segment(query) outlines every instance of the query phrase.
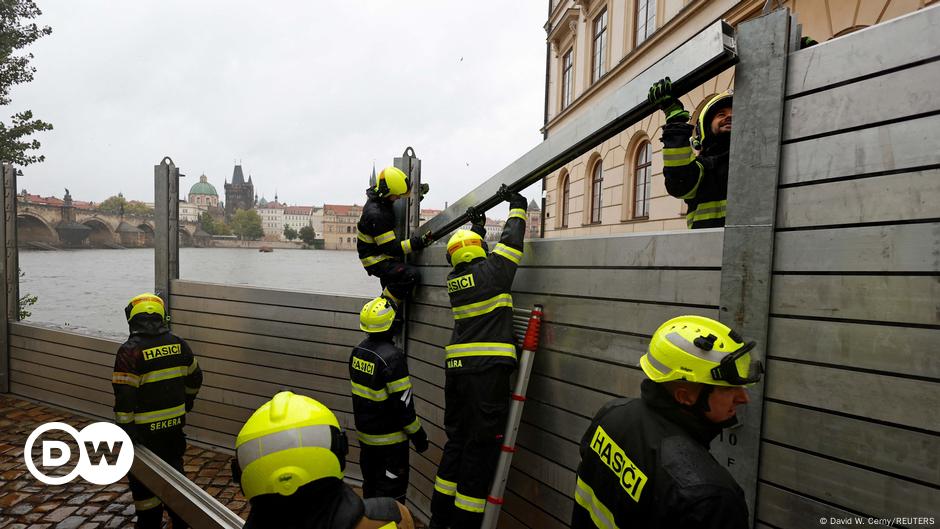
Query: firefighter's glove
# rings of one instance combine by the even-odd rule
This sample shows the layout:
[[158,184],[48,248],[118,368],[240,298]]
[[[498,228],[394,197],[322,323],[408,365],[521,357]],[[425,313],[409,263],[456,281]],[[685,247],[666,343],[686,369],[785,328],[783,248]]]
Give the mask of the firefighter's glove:
[[801,37],[800,45],[799,49],[804,49],[818,44],[818,42],[811,37],[807,36]]
[[411,247],[413,251],[418,251],[422,250],[428,246],[433,242],[432,235],[431,231],[428,231],[423,234],[419,235],[415,235],[410,238]]
[[524,196],[517,192],[511,192],[508,198],[510,209],[521,209],[525,211],[527,209],[528,201]]
[[486,218],[484,211],[480,210],[473,206],[468,207],[466,212],[471,225],[476,226],[485,226],[485,222]]
[[669,76],[656,82],[652,85],[649,91],[648,99],[651,105],[661,110],[665,113],[667,123],[680,122],[687,122],[690,116],[689,112],[685,110],[681,102],[673,95],[671,81]]
[[417,453],[423,453],[428,449],[429,445],[427,435],[423,427],[419,427],[417,431],[409,436],[414,448]]

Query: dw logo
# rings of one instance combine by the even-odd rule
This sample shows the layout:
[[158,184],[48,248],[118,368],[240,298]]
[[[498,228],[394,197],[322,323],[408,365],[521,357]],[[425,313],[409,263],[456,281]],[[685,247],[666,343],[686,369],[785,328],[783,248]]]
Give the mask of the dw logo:
[[[121,428],[114,424],[102,422],[93,423],[78,431],[67,424],[56,422],[50,422],[42,425],[34,430],[27,439],[24,450],[24,460],[29,471],[36,479],[48,485],[61,485],[69,482],[79,475],[90,483],[101,485],[113,484],[123,478],[131,468],[134,458],[133,446],[129,437]],[[68,433],[76,442],[79,448],[79,461],[75,468],[64,476],[48,476],[39,470],[32,459],[32,449],[39,436],[51,430],[59,430]],[[64,442],[56,440],[43,440],[42,445],[42,467],[58,468],[68,463],[71,457],[70,446]]]

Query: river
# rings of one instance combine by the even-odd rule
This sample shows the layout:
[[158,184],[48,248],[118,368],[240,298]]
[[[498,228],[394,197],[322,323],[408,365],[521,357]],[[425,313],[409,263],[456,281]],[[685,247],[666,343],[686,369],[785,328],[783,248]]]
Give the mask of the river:
[[[33,313],[26,321],[45,324],[92,335],[113,338],[125,338],[128,331],[123,309],[129,299],[138,293],[154,290],[154,266],[153,249],[111,250],[22,251],[19,256],[20,268],[26,275],[20,279],[20,294],[38,295],[38,302],[27,309]],[[359,263],[356,251],[278,250],[265,254],[256,249],[180,248],[180,279],[238,285],[246,285],[288,290],[331,293],[361,296],[377,295],[380,291],[377,279],[367,276]]]

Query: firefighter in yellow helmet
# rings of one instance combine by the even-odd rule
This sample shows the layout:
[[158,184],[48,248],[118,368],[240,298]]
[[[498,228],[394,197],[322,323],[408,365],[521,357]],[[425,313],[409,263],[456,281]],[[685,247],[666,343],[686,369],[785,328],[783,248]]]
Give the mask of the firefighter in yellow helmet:
[[412,184],[408,175],[394,167],[387,167],[377,175],[373,174],[371,185],[367,192],[367,199],[357,226],[357,248],[361,264],[369,275],[378,277],[383,290],[383,295],[399,305],[410,296],[420,279],[418,268],[403,262],[403,257],[408,254],[423,250],[430,242],[432,237],[430,232],[404,240],[399,240],[395,232],[395,218],[393,203],[401,198],[407,198],[411,191]]
[[[693,229],[725,226],[730,144],[732,124],[732,95],[730,91],[719,94],[710,99],[702,109],[696,125],[688,123],[690,115],[673,91],[669,77],[656,82],[650,89],[649,101],[665,113],[665,123],[662,134],[664,174],[666,188],[670,195],[684,200],[688,206],[687,225]],[[696,156],[693,146],[699,151]]]
[[750,401],[745,386],[759,381],[762,373],[761,362],[751,361],[750,354],[756,343],[746,341],[732,329],[712,319],[699,316],[680,316],[666,322],[654,333],[647,352],[641,359],[641,366],[648,379],[641,383],[641,399],[614,399],[601,408],[582,438],[571,528],[576,529],[622,527],[655,527],[713,529],[748,529],[748,510],[743,492],[725,468],[718,464],[709,452],[709,443],[725,428],[735,424],[737,407]]
[[390,498],[361,499],[343,480],[347,451],[346,437],[335,416],[329,409],[314,399],[283,390],[257,409],[242,427],[236,439],[236,457],[232,465],[233,477],[240,485],[252,508],[244,529],[414,529],[413,521],[407,508]]
[[[116,355],[112,380],[115,399],[114,404],[115,422],[124,429],[135,444],[145,446],[179,471],[183,470],[182,459],[186,446],[186,439],[183,430],[187,412],[191,410],[202,383],[203,376],[193,352],[185,341],[169,332],[163,299],[151,293],[144,293],[131,298],[124,310],[130,333],[128,338],[120,347]],[[136,528],[147,529],[161,527],[164,508],[162,501],[130,474],[129,483],[134,501],[137,518]],[[178,529],[188,527],[180,517],[170,511],[173,527]]]
[[409,439],[419,454],[428,449],[428,438],[415,412],[412,387],[406,355],[392,340],[400,331],[393,302],[379,296],[364,305],[360,313],[360,329],[367,333],[367,337],[352,350],[348,366],[351,386],[354,416],[360,448],[360,464],[363,480],[363,494],[365,498],[388,496],[404,504],[409,480]]
[[516,365],[516,340],[514,335],[511,288],[516,271],[523,254],[527,200],[521,195],[502,188],[500,195],[509,202],[509,216],[498,244],[488,254],[485,241],[484,214],[471,212],[472,230],[458,230],[450,239],[447,246],[447,258],[453,269],[447,278],[448,293],[454,318],[454,326],[450,343],[445,350],[445,408],[444,423],[447,439],[436,477],[431,505],[432,517],[428,528],[474,529],[480,526],[487,497],[496,468],[511,395],[510,376]]

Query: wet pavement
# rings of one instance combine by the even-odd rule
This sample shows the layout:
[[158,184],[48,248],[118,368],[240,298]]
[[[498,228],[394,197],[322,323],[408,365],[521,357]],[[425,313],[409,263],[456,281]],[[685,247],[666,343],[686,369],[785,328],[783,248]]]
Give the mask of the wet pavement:
[[[0,395],[0,529],[107,529],[130,528],[134,525],[134,507],[126,479],[112,485],[100,486],[94,485],[79,478],[65,485],[49,486],[37,480],[28,472],[23,456],[24,446],[29,435],[39,425],[49,422],[64,422],[78,429],[96,421],[66,411],[7,395]],[[229,464],[230,455],[190,445],[184,458],[186,476],[244,519],[248,516],[248,506],[237,485],[232,482]]]

